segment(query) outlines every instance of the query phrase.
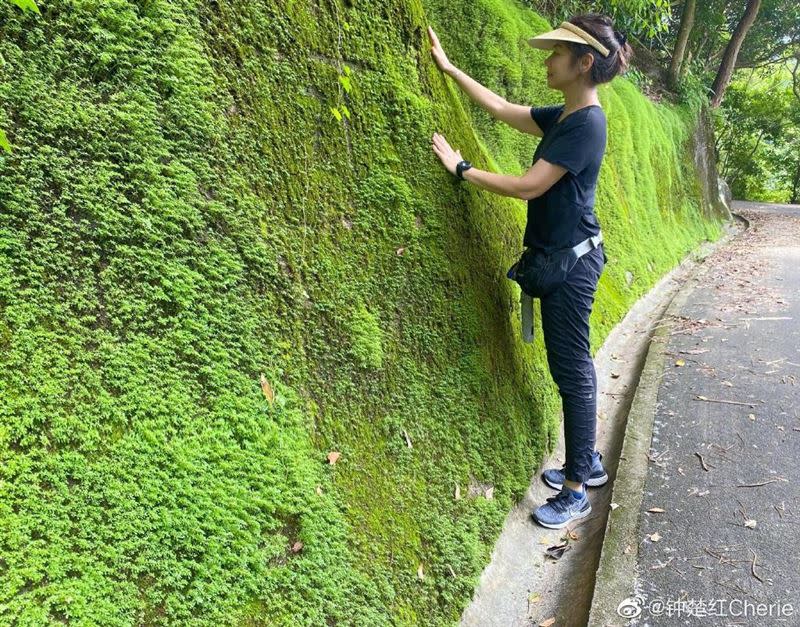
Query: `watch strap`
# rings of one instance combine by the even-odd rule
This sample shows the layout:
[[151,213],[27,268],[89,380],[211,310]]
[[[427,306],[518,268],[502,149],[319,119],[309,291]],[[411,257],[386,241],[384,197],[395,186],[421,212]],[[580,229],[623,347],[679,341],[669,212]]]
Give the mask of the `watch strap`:
[[463,173],[466,170],[471,168],[472,164],[466,160],[462,160],[457,164],[456,169],[456,175],[460,180],[464,180]]

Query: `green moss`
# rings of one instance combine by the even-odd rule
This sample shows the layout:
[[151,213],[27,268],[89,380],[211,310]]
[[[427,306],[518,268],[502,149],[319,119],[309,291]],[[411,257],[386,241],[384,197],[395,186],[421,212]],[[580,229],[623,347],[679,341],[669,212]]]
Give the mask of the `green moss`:
[[382,333],[378,319],[362,305],[355,311],[351,322],[352,344],[352,351],[356,361],[366,368],[381,368],[383,360]]
[[[59,620],[108,625],[146,624],[361,625],[454,623],[465,606],[510,507],[523,496],[536,463],[558,437],[560,402],[547,368],[539,325],[534,346],[520,342],[518,290],[504,275],[520,251],[525,204],[454,182],[429,148],[436,129],[480,167],[519,173],[529,166],[536,140],[493,122],[432,65],[424,31],[430,19],[455,63],[509,100],[536,105],[555,101],[543,83],[543,53],[529,48],[523,39],[548,25],[530,10],[502,1],[268,2],[242,3],[51,1],[36,17],[0,3],[0,123],[14,148],[0,159],[0,623],[41,624]],[[716,219],[704,219],[687,141],[695,121],[690,109],[651,104],[623,79],[600,90],[609,121],[609,143],[596,200],[610,259],[596,299],[591,339],[594,350],[635,300],[700,241],[720,234]],[[278,393],[272,407],[258,382],[262,373]],[[479,495],[478,485],[494,485],[494,499]],[[335,466],[324,462],[331,449],[343,454]]]

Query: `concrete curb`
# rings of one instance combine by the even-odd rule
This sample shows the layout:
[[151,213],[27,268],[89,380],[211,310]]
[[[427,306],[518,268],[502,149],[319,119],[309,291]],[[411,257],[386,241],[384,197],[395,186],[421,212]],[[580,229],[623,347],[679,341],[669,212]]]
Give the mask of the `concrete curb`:
[[616,612],[619,605],[626,598],[635,596],[639,541],[639,520],[645,482],[649,468],[648,458],[660,382],[665,369],[665,351],[671,328],[670,319],[679,313],[697,281],[708,268],[702,263],[713,252],[726,245],[741,231],[749,227],[749,221],[733,213],[734,218],[743,227],[739,230],[731,229],[715,243],[702,246],[692,254],[696,266],[691,269],[684,286],[677,292],[664,312],[665,323],[655,329],[627,419],[622,450],[610,501],[620,505],[609,512],[597,571],[588,624],[592,626],[615,627],[626,625],[629,620]]

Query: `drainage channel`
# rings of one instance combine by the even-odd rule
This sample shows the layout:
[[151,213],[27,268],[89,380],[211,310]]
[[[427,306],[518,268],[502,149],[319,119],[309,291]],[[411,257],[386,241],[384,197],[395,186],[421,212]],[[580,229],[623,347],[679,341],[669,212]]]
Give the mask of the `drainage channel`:
[[[539,476],[543,468],[561,466],[564,461],[563,431],[555,450],[543,460],[524,497],[509,514],[496,544],[489,564],[483,571],[471,602],[462,614],[460,625],[464,627],[529,627],[544,623],[559,627],[577,627],[587,625],[609,508],[613,484],[623,443],[627,418],[654,331],[675,295],[703,259],[742,230],[740,221],[728,225],[724,236],[715,243],[706,243],[693,252],[634,304],[626,316],[611,332],[594,358],[598,384],[597,448],[603,455],[603,463],[609,475],[609,482],[602,487],[588,489],[593,511],[590,516],[560,530],[545,529],[533,522],[528,514],[555,493],[542,482]],[[562,539],[570,530],[573,534],[568,543],[569,548],[558,561],[545,558],[545,548],[564,543]]]

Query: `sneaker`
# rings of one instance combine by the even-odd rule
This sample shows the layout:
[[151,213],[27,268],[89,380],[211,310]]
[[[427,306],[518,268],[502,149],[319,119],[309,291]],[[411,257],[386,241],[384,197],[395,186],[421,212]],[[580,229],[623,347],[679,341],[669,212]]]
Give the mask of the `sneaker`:
[[[594,450],[592,460],[592,467],[590,475],[585,485],[589,487],[598,487],[603,485],[608,481],[608,476],[601,462],[602,458],[602,454]],[[562,489],[565,477],[564,472],[566,465],[565,463],[561,469],[547,469],[542,474],[543,480],[552,488],[558,490]]]
[[533,519],[541,525],[548,528],[557,529],[564,527],[570,522],[584,517],[590,514],[591,506],[585,490],[580,498],[576,498],[571,490],[565,487],[557,495],[547,498],[546,503],[535,510],[532,514]]

